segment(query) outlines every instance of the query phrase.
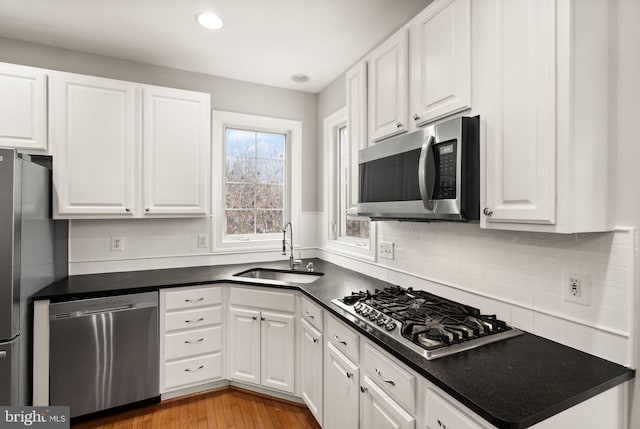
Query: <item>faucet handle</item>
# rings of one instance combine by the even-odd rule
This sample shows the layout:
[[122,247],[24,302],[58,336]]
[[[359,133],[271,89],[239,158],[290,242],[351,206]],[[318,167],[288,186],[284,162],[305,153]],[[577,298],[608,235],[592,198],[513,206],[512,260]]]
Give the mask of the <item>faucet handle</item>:
[[307,271],[309,272],[313,272],[314,270],[314,264],[313,262],[309,262],[306,266]]

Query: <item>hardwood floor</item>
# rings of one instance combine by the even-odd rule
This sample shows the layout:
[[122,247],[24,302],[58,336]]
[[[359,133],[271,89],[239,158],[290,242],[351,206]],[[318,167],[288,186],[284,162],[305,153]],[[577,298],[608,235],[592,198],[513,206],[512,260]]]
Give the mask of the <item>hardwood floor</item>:
[[194,429],[321,429],[312,414],[305,406],[253,394],[240,389],[231,388],[165,401],[158,404],[86,421],[71,426],[75,429],[141,429],[145,428]]

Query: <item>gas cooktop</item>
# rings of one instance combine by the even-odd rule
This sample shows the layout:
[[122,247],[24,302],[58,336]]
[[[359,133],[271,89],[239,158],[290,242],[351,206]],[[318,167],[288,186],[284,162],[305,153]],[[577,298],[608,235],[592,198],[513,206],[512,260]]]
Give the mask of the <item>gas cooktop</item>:
[[479,309],[452,301],[421,290],[405,289],[397,285],[373,292],[355,292],[343,298],[331,300],[333,303],[373,327],[383,332],[412,349],[420,353],[428,360],[467,350],[522,334],[520,330],[508,326],[504,321],[497,319],[495,315],[482,315]]

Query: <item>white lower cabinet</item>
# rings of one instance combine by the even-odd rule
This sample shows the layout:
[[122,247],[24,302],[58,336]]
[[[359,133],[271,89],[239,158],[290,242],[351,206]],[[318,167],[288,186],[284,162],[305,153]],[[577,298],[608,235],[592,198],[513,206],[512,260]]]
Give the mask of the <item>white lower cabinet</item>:
[[224,365],[223,352],[224,336],[222,287],[212,285],[207,287],[163,289],[160,293],[160,363],[161,371],[160,378],[161,394],[188,388],[192,389],[224,378]]
[[256,384],[260,384],[260,359],[261,355],[260,346],[260,340],[261,336],[260,327],[260,312],[253,310],[229,308],[229,332],[230,336],[229,347],[229,372],[230,378]]
[[301,379],[301,391],[302,397],[319,424],[322,424],[323,416],[323,335],[305,320],[301,317],[300,351]]
[[428,386],[426,389],[426,414],[425,425],[426,429],[442,429],[446,428],[465,429],[483,429],[487,426],[480,425],[457,406],[438,392]]
[[324,429],[358,429],[359,425],[360,403],[360,371],[357,365],[340,352],[331,341],[327,341],[325,350],[324,367]]
[[365,375],[362,382],[362,422],[364,428],[387,429],[415,429],[415,417],[408,413],[376,384],[369,376]]
[[[255,384],[291,394],[295,393],[295,324],[294,311],[295,307],[294,294],[288,293],[246,289],[231,287],[230,292],[228,355],[229,359],[229,379]],[[259,302],[264,308],[246,308]]]

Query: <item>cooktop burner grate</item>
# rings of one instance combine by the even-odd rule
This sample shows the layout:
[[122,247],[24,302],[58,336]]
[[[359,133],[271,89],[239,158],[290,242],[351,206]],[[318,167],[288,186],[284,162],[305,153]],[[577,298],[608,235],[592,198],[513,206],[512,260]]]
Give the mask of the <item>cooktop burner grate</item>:
[[515,336],[520,335],[522,332],[509,326],[494,315],[482,315],[479,309],[440,297],[427,292],[393,286],[380,290],[376,290],[373,294],[368,291],[353,293],[346,297],[331,301],[369,325],[383,331],[388,335],[419,351],[428,359],[446,355]]

